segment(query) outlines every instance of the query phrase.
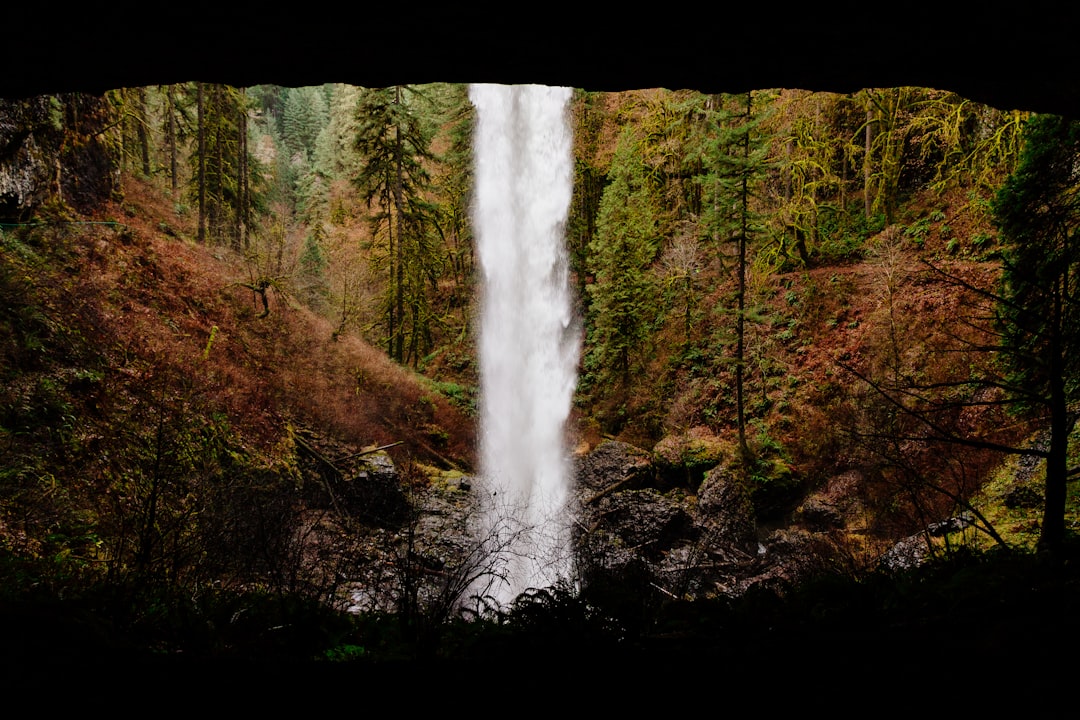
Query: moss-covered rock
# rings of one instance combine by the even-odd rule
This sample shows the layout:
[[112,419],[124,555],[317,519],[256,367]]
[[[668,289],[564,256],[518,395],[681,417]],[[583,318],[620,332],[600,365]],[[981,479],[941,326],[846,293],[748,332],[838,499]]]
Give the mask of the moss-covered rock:
[[653,449],[653,460],[659,476],[668,483],[696,489],[702,482],[708,471],[735,456],[735,445],[729,440],[719,437],[706,428],[695,427],[684,433],[670,435],[662,439]]

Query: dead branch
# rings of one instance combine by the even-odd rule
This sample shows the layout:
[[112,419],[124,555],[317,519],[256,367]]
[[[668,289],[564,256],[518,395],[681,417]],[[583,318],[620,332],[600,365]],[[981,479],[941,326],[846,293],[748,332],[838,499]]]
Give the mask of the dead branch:
[[371,454],[404,444],[404,441],[396,441],[396,442],[365,450],[339,458],[337,462],[342,462],[366,455]]

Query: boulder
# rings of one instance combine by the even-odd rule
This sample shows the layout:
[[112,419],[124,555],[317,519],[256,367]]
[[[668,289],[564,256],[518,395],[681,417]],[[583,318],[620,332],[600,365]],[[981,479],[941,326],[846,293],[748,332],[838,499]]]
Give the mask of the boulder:
[[623,489],[641,488],[652,484],[654,473],[650,455],[647,451],[626,443],[607,439],[590,452],[577,459],[575,474],[578,487],[584,490],[607,490],[616,487]]
[[1004,499],[1004,506],[1010,509],[1034,509],[1042,506],[1044,501],[1042,493],[1038,490],[1028,485],[1020,485],[1009,490]]
[[734,456],[734,444],[717,436],[708,429],[695,427],[684,433],[670,435],[662,439],[653,449],[654,461],[659,475],[669,483],[695,489],[700,485],[708,471]]
[[411,505],[402,488],[397,469],[391,457],[384,450],[360,456],[347,474],[333,479],[330,485],[342,508],[355,517],[378,526],[390,527],[399,525],[409,518]]
[[688,535],[692,526],[691,517],[682,504],[652,488],[616,492],[602,499],[598,508],[598,527],[613,537],[617,537],[624,546],[641,550],[650,555],[674,544]]
[[720,465],[707,473],[698,494],[699,521],[708,531],[715,543],[752,555],[756,554],[758,545],[756,519],[750,492],[737,472],[729,465]]
[[807,497],[791,516],[795,524],[812,532],[822,533],[837,530],[859,531],[865,529],[865,510],[859,496],[863,475],[854,469],[832,477]]
[[811,531],[820,532],[843,528],[845,524],[844,518],[839,508],[828,502],[818,498],[810,497],[794,512],[794,519]]

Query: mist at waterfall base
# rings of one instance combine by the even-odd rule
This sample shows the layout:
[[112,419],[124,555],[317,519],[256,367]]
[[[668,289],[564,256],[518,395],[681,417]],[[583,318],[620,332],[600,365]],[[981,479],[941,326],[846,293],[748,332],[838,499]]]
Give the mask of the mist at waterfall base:
[[478,539],[488,552],[488,571],[473,590],[504,605],[529,588],[547,588],[571,576],[568,502],[570,469],[564,434],[576,383],[581,334],[573,310],[564,232],[572,194],[572,133],[567,116],[571,88],[472,84],[468,94],[477,112],[474,148],[475,182],[473,221],[483,282],[479,331],[481,495],[482,508]]

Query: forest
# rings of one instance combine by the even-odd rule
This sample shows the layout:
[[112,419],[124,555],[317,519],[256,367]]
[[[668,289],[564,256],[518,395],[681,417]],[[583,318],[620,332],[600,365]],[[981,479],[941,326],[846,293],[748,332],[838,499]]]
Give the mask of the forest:
[[[7,659],[43,644],[40,654],[133,651],[201,657],[300,657],[326,664],[507,653],[512,631],[563,652],[572,639],[658,651],[657,639],[691,626],[720,644],[737,623],[804,624],[839,617],[903,628],[948,585],[950,608],[983,619],[985,587],[1014,571],[1026,587],[1043,581],[1066,639],[1076,627],[1056,612],[1075,608],[1076,439],[1077,229],[1080,225],[1080,124],[1062,117],[985,106],[946,91],[914,87],[870,88],[847,94],[768,88],[729,96],[685,90],[573,91],[574,183],[566,239],[583,347],[568,436],[578,459],[614,442],[647,457],[649,479],[637,488],[706,509],[720,473],[744,493],[760,547],[796,546],[813,569],[751,592],[677,591],[624,570],[575,587],[537,589],[506,609],[461,625],[459,567],[419,542],[415,498],[465,488],[476,469],[478,269],[471,216],[475,112],[464,85],[247,87],[192,82],[3,102],[4,121],[29,127],[0,158],[0,555],[1,598],[22,638]],[[921,562],[897,570],[882,563],[901,539],[922,541]],[[378,611],[358,612],[345,587],[390,587]],[[77,619],[57,630],[63,599],[97,615],[108,641]],[[20,195],[11,167],[44,167],[41,183]],[[1019,614],[1039,605],[1021,592],[996,586]],[[45,602],[58,614],[26,625],[27,607]],[[392,474],[361,463],[385,457]]]

